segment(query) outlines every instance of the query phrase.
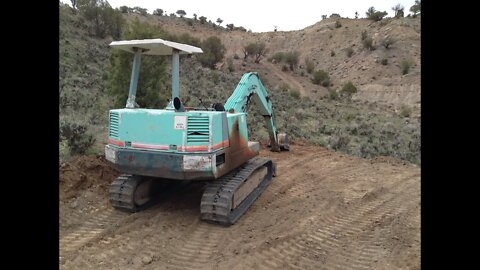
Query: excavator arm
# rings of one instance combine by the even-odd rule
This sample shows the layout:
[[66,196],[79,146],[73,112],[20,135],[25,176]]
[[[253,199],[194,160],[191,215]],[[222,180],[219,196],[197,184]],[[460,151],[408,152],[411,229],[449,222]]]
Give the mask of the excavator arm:
[[246,113],[252,100],[258,105],[261,113],[265,120],[267,129],[268,129],[272,151],[289,150],[289,147],[285,133],[279,133],[277,129],[273,109],[273,105],[271,99],[270,99],[266,90],[259,78],[257,72],[250,72],[244,74],[233,93],[226,102],[224,106],[225,110],[229,112],[241,112]]

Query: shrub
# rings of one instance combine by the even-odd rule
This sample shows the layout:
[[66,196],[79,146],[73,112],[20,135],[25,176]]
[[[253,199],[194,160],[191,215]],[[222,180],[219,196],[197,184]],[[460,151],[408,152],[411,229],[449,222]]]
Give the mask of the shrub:
[[343,93],[352,94],[357,92],[357,88],[355,87],[351,81],[348,82],[342,87],[341,92]]
[[322,86],[327,87],[331,85],[331,82],[329,77],[328,79],[324,80],[321,84]]
[[[128,6],[120,6],[119,10],[120,10],[121,13],[127,14],[129,9]],[[155,10],[153,14],[153,15],[157,15],[155,12]],[[161,16],[160,14],[159,16]],[[163,11],[162,12],[163,14]]]
[[187,13],[183,10],[177,10],[176,14],[178,14],[182,19],[186,14]]
[[222,60],[224,56],[226,49],[219,38],[215,36],[211,36],[203,41],[201,47],[204,53],[199,55],[198,53],[197,58],[201,64],[205,67],[209,67],[211,69],[215,69],[215,64]]
[[283,65],[282,67],[282,71],[284,71],[285,72],[289,70],[288,66],[287,65]]
[[234,59],[238,60],[240,58],[236,52],[233,57]]
[[367,32],[365,29],[361,34],[361,39],[362,41],[366,39],[368,35],[367,36]]
[[300,92],[297,90],[292,89],[291,91],[290,89],[290,95],[296,99],[299,99],[300,97]]
[[319,85],[322,84],[322,86],[324,82],[328,82],[329,85],[330,81],[330,78],[328,73],[323,70],[319,70],[315,72],[314,72],[313,76],[312,83]]
[[306,69],[309,74],[311,74],[313,71],[315,66],[313,61],[311,59],[307,58],[305,60]]
[[336,21],[335,23],[335,27],[338,28],[340,28],[342,25],[340,21]]
[[59,157],[60,161],[67,161],[69,160],[71,156],[70,157],[70,152],[68,144],[68,141],[64,139],[63,139],[59,141]]
[[395,13],[395,18],[399,18],[404,17],[404,7],[399,3],[393,7],[392,8],[392,9]]
[[95,141],[93,136],[87,128],[87,124],[83,123],[75,122],[70,120],[62,119],[60,122],[60,138],[65,141],[66,141],[71,155],[83,154],[87,151],[90,146],[92,146]]
[[346,150],[348,145],[350,142],[350,138],[344,135],[334,135],[330,140],[331,147],[335,150]]
[[234,27],[233,30],[244,31],[242,32],[247,32],[247,29],[242,26],[238,26],[240,27]]
[[283,92],[287,92],[289,90],[289,86],[285,83],[282,83],[280,86],[280,90]]
[[212,81],[214,85],[218,85],[220,82],[220,75],[218,73],[212,72],[210,75],[211,81]]
[[277,63],[278,63],[282,62],[285,58],[285,53],[283,52],[277,52],[273,55],[272,59]]
[[412,65],[411,61],[404,59],[403,61],[402,59],[401,65],[402,75],[408,74],[411,66]]
[[410,117],[411,113],[412,113],[412,109],[408,106],[404,104],[402,104],[400,108],[400,116],[405,117]]
[[229,72],[233,72],[235,69],[234,67],[232,58],[228,58],[227,61],[228,68]]
[[331,57],[335,56],[335,53],[332,49],[330,55]]
[[147,10],[146,8],[142,8],[142,7],[137,6],[133,8],[132,11],[134,13],[139,14],[143,16],[149,15],[148,14]]
[[387,49],[391,48],[389,47],[396,41],[393,38],[389,37],[385,37],[381,42],[382,45]]
[[201,46],[201,41],[198,39],[194,37],[193,37],[186,33],[182,34],[179,36],[173,35],[168,33],[167,35],[170,40],[176,42],[183,43],[199,47]]
[[329,99],[334,100],[338,99],[338,93],[334,90],[329,90]]
[[120,9],[113,9],[107,1],[88,1],[90,2],[85,2],[80,5],[79,8],[81,14],[86,20],[90,22],[97,37],[104,38],[109,34],[115,38],[119,38],[121,34],[123,26],[125,22]]
[[[153,15],[160,16],[162,16],[164,11],[161,9],[156,9],[153,11]],[[125,13],[127,12],[123,12],[121,13]]]
[[373,6],[369,8],[366,13],[367,18],[371,20],[378,21],[382,20],[388,13],[384,11],[385,12],[376,11],[374,7]]
[[290,70],[292,70],[292,72],[297,65],[298,65],[300,53],[297,51],[290,51],[292,52],[287,52],[284,59],[287,64],[289,64]]
[[103,72],[102,76],[102,80],[107,81],[108,80],[108,76],[109,76],[108,72]]
[[261,42],[257,43],[251,43],[244,47],[243,49],[245,57],[246,58],[252,56],[255,58],[254,62],[257,63],[259,63],[262,57],[264,57],[266,54],[268,49],[266,47],[265,43]]
[[351,57],[352,56],[354,51],[352,47],[348,47],[346,50],[346,53],[347,57]]
[[383,58],[381,61],[382,66],[383,65],[387,65],[388,63],[388,59],[387,58]]
[[362,42],[364,47],[367,49],[372,51],[376,49],[375,48],[373,45],[373,39],[370,37],[365,38]]
[[420,14],[421,10],[421,4],[420,0],[415,0],[415,4],[414,5],[410,7],[410,11],[413,12],[413,17],[416,17],[419,12]]

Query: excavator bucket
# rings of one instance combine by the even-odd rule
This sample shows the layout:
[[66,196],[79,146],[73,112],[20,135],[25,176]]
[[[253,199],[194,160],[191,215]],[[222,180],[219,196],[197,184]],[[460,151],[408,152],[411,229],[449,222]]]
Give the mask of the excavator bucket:
[[280,149],[281,150],[285,151],[289,151],[289,144],[288,139],[286,133],[283,132],[278,134],[278,142]]
[[278,147],[272,146],[272,141],[270,140],[268,140],[268,142],[267,146],[272,148],[271,151],[289,151],[289,142],[286,134],[287,133],[281,132],[277,134],[277,139]]

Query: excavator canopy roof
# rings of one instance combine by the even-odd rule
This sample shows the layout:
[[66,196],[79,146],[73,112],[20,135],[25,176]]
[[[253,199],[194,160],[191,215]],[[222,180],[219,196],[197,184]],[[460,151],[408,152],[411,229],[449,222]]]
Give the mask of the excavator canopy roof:
[[119,49],[133,53],[138,49],[142,49],[142,54],[151,55],[172,55],[174,49],[178,50],[180,54],[184,54],[203,53],[202,49],[194,46],[174,42],[160,39],[145,39],[141,40],[132,40],[114,41],[110,43],[110,46],[115,47]]

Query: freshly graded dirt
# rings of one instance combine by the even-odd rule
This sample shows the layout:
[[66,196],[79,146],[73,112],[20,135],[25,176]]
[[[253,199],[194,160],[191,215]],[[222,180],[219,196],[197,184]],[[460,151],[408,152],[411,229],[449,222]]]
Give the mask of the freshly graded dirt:
[[83,157],[60,167],[60,269],[420,269],[420,167],[391,158],[363,159],[329,151],[324,148],[298,144],[291,146],[291,152],[272,153],[265,148],[260,155],[271,157],[278,165],[278,175],[243,217],[234,226],[226,227],[200,222],[199,206],[204,184],[200,182],[189,184],[164,198],[156,205],[142,212],[130,214],[116,210],[109,205],[107,195],[109,183],[119,174],[109,166],[103,157]]

